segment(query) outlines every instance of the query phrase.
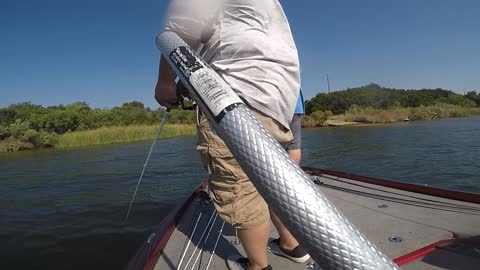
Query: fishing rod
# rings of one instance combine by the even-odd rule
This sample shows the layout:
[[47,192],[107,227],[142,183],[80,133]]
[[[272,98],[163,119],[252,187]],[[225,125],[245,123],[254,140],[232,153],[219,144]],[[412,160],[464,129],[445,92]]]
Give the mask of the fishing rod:
[[[200,244],[202,241],[206,241],[206,239],[204,240],[204,237],[208,230],[207,238],[208,238],[210,234],[211,228],[215,223],[218,216],[218,212],[216,211],[214,211],[210,217],[209,221],[208,221],[207,225],[203,231],[198,241],[198,245],[196,245],[194,250],[186,264],[183,270],[186,270],[188,267],[191,261],[199,248]],[[201,253],[203,246],[201,247],[199,251]],[[176,268],[179,269],[180,269],[180,265]],[[195,260],[195,262],[193,266],[195,265],[197,260]],[[209,229],[210,227],[210,231]]]
[[195,233],[201,217],[203,213],[204,212],[200,212],[192,232],[189,237],[188,239],[189,239],[181,257],[180,261],[177,267],[178,270],[182,264],[185,257],[187,251],[192,241],[193,237]]
[[212,251],[207,265],[205,269],[206,270],[208,270],[213,257],[215,253],[215,251],[217,247],[220,237],[222,234],[225,223],[225,221],[223,221],[222,225],[218,234],[217,237],[215,244],[215,245]]
[[167,120],[171,109],[167,109],[162,118],[159,128],[156,133],[154,137],[153,141],[151,145],[145,162],[143,166],[143,168],[139,178],[132,198],[125,218],[125,221],[127,221],[130,213],[133,202],[138,191],[139,186],[144,174],[146,168],[151,156],[152,151],[157,140],[163,128],[163,127]]
[[[158,139],[165,124],[168,118],[171,109],[167,109],[162,118],[159,128],[156,133],[154,137],[153,141],[150,147],[146,160],[144,164],[134,192],[124,221],[127,221],[136,195],[145,171],[155,144]],[[185,100],[184,96],[189,96],[185,93],[186,89],[185,86],[179,81],[177,84],[177,98],[180,105],[183,110],[193,110],[193,106],[186,106],[184,102]]]

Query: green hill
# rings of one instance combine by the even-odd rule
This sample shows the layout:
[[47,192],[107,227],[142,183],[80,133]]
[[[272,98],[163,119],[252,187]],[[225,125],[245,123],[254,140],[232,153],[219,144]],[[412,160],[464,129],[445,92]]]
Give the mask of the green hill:
[[309,114],[316,111],[330,111],[334,114],[342,114],[346,112],[353,106],[374,108],[375,109],[388,109],[392,107],[409,107],[430,106],[438,104],[450,104],[465,107],[472,107],[479,106],[480,95],[473,91],[464,96],[449,90],[439,89],[432,89],[410,90],[385,88],[375,84],[369,84],[369,85],[331,93],[322,93],[318,94],[310,100],[306,101],[306,113]]

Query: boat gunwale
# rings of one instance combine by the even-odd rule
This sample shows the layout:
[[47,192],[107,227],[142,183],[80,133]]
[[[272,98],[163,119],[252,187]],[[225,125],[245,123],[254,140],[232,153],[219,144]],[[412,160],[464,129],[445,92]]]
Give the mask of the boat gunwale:
[[398,257],[392,260],[399,266],[401,266],[407,264],[425,256],[437,250],[439,247],[448,245],[453,243],[459,239],[453,237],[451,238],[443,239],[431,244],[413,251]]
[[152,270],[157,260],[162,253],[165,246],[184,213],[195,196],[197,194],[205,188],[208,184],[208,179],[206,179],[176,207],[170,212],[168,216],[164,218],[157,230],[153,234],[153,238],[145,241],[130,261],[127,267],[128,270]]
[[302,166],[303,171],[315,176],[327,175],[349,179],[355,181],[377,185],[406,191],[439,197],[449,199],[472,203],[480,204],[480,195],[478,194],[445,189],[434,187],[402,182],[365,176],[342,172],[324,169],[320,169]]

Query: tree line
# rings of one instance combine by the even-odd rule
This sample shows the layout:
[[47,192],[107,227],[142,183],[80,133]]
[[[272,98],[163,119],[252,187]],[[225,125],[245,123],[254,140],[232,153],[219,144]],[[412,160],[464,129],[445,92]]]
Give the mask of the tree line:
[[[93,109],[85,102],[77,102],[67,105],[61,105],[45,107],[27,102],[15,104],[0,109],[0,151],[13,151],[28,148],[37,148],[50,147],[54,145],[58,136],[70,132],[95,129],[102,127],[137,125],[150,125],[159,123],[165,112],[162,108],[153,110],[138,101],[124,103],[120,106],[109,109]],[[171,123],[193,124],[194,112],[190,111],[172,110],[167,121]]]
[[[45,107],[27,102],[23,103],[13,104],[5,108],[0,109],[0,126],[8,126],[14,123],[15,121],[28,122],[30,127],[36,130],[42,130],[59,134],[63,134],[69,131],[86,130],[109,126],[123,126],[135,124],[142,125],[155,124],[159,122],[164,113],[164,109],[159,109],[153,110],[148,107],[145,107],[143,103],[136,101],[125,103],[121,106],[108,109],[92,109],[86,102],[77,102],[67,105],[61,105]],[[169,117],[170,123],[193,123],[192,113],[176,113],[172,112]]]
[[394,107],[410,107],[429,106],[439,104],[449,104],[467,107],[476,107],[480,106],[480,94],[472,90],[465,95],[460,95],[449,90],[439,89],[432,89],[410,90],[385,88],[373,83],[368,85],[364,86],[331,93],[320,93],[305,103],[306,112],[307,116],[316,111],[320,111],[325,112],[329,111],[335,114],[343,114],[353,106],[378,109],[388,109]]

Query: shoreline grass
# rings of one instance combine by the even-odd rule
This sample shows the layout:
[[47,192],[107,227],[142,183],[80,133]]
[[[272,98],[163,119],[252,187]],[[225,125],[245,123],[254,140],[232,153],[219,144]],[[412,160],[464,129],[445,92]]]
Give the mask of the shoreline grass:
[[[153,139],[155,134],[159,127],[159,125],[131,125],[127,126],[102,127],[98,129],[82,131],[69,132],[59,136],[57,144],[54,147],[59,149],[86,146],[111,144],[114,143],[123,143],[136,141],[149,140]],[[196,133],[195,126],[191,124],[165,124],[161,133],[160,138],[165,138],[186,135],[195,135]]]
[[341,119],[342,115],[345,121],[364,123],[388,123],[404,121],[427,120],[432,120],[446,118],[464,117],[469,115],[480,114],[480,108],[472,108],[449,104],[437,104],[430,106],[421,106],[412,108],[396,107],[388,109],[363,108],[356,106],[352,106],[345,114],[337,116]]
[[327,126],[331,124],[336,126],[366,124],[383,124],[406,121],[427,120],[432,120],[446,118],[464,117],[474,115],[480,115],[480,107],[466,107],[448,104],[436,104],[438,105],[413,107],[395,107],[387,109],[379,109],[368,107],[353,106],[343,114],[333,115],[329,112],[316,111],[310,115],[307,115],[302,118],[302,127]]

